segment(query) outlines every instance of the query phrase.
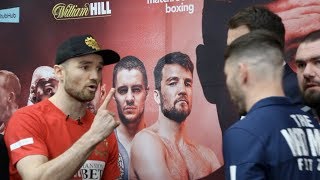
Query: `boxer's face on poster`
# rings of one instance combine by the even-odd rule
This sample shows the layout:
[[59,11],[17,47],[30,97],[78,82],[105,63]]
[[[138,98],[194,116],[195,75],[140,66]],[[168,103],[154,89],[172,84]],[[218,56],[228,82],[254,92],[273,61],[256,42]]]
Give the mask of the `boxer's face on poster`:
[[116,79],[115,87],[116,91],[114,96],[117,104],[117,108],[120,119],[124,124],[135,123],[139,123],[144,112],[145,103],[148,91],[144,84],[143,77],[142,73],[136,69],[126,70],[128,69],[122,69],[117,72]]
[[5,116],[6,118],[8,111],[8,104],[7,97],[8,93],[6,89],[5,88],[5,78],[2,76],[0,76],[0,125],[2,124],[4,120],[6,120]]
[[228,30],[227,41],[227,45],[230,45],[231,43],[232,42],[239,37],[250,32],[249,28],[245,25],[243,25],[236,28],[232,29],[230,29]]
[[318,39],[317,41],[311,42],[302,43],[297,50],[295,63],[297,67],[297,74],[300,90],[302,91],[305,103],[310,106],[313,107],[319,106],[318,105],[320,101],[320,49],[319,51],[320,43],[320,39]]
[[37,103],[45,99],[49,98],[55,94],[58,87],[58,82],[56,79],[52,78],[48,79],[39,79],[34,88],[34,93],[33,102],[36,103]]
[[81,102],[87,102],[93,100],[98,87],[99,82],[101,82],[103,63],[101,55],[92,54],[79,57],[69,59],[64,67],[64,80],[63,82],[64,88],[67,94]]
[[13,96],[17,96],[14,93],[7,90],[13,88],[7,86],[14,86],[11,84],[6,82],[6,80],[5,76],[0,76],[0,125],[1,127],[2,123],[6,123],[9,119],[12,114],[18,107],[15,101],[16,99],[17,98]]
[[168,64],[164,66],[162,71],[162,75],[160,95],[160,102],[162,113],[168,118],[177,122],[181,122],[185,120],[191,111],[192,105],[192,88],[193,82],[192,73],[188,70],[177,64]]

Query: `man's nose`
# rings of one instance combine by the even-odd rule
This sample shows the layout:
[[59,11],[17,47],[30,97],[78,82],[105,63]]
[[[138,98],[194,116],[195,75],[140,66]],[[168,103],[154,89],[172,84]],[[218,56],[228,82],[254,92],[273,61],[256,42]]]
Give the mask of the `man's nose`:
[[179,84],[179,94],[186,94],[186,86],[184,82],[180,83]]
[[303,76],[306,78],[311,78],[315,76],[315,74],[316,74],[314,65],[310,64],[312,63],[307,63],[305,68],[303,72]]
[[100,73],[102,73],[96,70],[92,70],[90,73],[90,79],[97,80],[101,77]]
[[134,102],[134,96],[131,90],[129,90],[126,96],[126,101],[128,104]]

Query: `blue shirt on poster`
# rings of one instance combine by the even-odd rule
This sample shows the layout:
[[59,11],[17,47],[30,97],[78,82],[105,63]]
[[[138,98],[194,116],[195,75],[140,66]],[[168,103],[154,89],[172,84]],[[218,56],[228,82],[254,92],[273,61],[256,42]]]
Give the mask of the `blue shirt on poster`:
[[119,180],[128,180],[129,178],[129,167],[130,161],[128,153],[125,148],[120,141],[118,137],[118,133],[116,129],[115,131],[116,137],[117,139],[119,152],[119,156],[118,163],[120,171],[120,175]]

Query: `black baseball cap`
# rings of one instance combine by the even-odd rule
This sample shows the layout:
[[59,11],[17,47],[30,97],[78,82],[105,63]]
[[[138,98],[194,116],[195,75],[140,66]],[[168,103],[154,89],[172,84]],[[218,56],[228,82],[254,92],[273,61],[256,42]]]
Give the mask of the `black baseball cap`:
[[107,49],[103,50],[102,51],[96,40],[90,35],[81,35],[79,36],[75,36],[70,38],[65,41],[59,46],[57,50],[55,64],[60,64],[66,61],[71,58],[76,57],[78,57],[90,54],[96,54],[101,55],[103,59],[104,65],[112,64],[117,62],[121,59],[118,53],[112,50]]

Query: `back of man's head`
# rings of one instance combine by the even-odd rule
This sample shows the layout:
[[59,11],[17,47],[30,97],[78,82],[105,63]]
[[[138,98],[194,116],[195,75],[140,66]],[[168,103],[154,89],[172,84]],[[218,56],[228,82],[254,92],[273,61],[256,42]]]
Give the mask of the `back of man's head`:
[[268,31],[264,30],[256,30],[251,32],[240,37],[231,43],[227,48],[225,52],[225,56],[226,64],[235,65],[239,63],[244,63],[248,65],[258,78],[274,78],[281,79],[282,68],[283,60],[283,47],[281,42],[276,35]]
[[285,28],[281,18],[276,14],[265,8],[260,6],[251,6],[241,10],[237,13],[229,20],[228,24],[228,28],[230,29],[234,29],[240,26],[244,25],[248,27],[250,31],[262,29],[269,31],[277,35],[280,40],[282,44],[282,46],[284,46],[285,36]]
[[0,70],[0,77],[3,78],[3,81],[1,85],[5,89],[9,92],[13,92],[15,94],[16,98],[20,96],[21,91],[21,87],[20,82],[17,76],[13,73],[9,71],[5,70]]

